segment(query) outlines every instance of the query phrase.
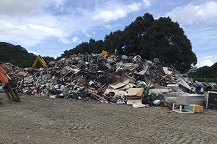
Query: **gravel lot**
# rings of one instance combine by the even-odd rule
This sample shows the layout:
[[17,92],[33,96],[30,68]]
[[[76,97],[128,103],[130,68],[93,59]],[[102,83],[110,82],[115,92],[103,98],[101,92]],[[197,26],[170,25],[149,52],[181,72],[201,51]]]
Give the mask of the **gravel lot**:
[[3,103],[0,107],[0,144],[80,144],[89,144],[106,143],[110,144],[123,143],[135,144],[142,143],[154,144],[159,143],[178,143],[182,144],[187,143],[204,143],[209,144],[217,143],[217,111],[206,111],[200,114],[179,114],[172,111],[165,107],[135,108],[129,105],[106,104],[95,101],[90,101],[66,99],[51,99],[47,97],[38,97],[27,95],[21,95],[21,103],[9,102],[3,92],[0,96],[3,97]]

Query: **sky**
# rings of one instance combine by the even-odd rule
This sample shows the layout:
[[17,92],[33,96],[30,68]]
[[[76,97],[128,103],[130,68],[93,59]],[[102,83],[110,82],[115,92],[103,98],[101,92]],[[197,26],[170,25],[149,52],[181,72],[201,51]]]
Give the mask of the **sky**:
[[197,67],[210,66],[217,62],[217,0],[136,0],[58,0],[0,0],[0,41],[22,46],[29,52],[31,52],[37,55],[56,57],[60,56],[65,50],[69,50],[84,42],[89,42],[90,38],[97,40],[104,40],[105,36],[112,32],[119,30],[122,30],[132,22],[139,16],[143,16],[146,12],[152,14],[155,19],[162,17],[170,17],[174,22],[178,22],[188,38],[191,42],[193,51],[197,57]]

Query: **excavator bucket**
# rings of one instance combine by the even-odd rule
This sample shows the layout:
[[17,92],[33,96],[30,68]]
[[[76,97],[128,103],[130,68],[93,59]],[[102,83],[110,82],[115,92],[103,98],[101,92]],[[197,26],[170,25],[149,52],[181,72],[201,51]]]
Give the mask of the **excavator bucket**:
[[21,101],[18,93],[16,88],[11,86],[11,84],[9,84],[5,87],[7,88],[4,88],[4,91],[9,100],[16,102],[20,102]]
[[6,94],[6,96],[7,96],[9,100],[11,100],[15,102],[20,102],[20,98],[18,93],[17,90],[16,86],[12,81],[12,79],[8,75],[2,65],[0,63],[0,81],[4,84],[3,89]]

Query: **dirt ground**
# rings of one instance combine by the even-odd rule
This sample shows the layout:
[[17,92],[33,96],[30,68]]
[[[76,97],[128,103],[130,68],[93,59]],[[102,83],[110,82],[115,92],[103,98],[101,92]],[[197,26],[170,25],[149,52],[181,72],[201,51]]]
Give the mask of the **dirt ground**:
[[171,143],[189,144],[194,143],[196,144],[201,143],[211,144],[217,143],[217,111],[206,111],[200,114],[180,114],[172,111],[165,107],[137,108],[127,105],[106,104],[95,101],[90,101],[66,99],[61,99],[59,98],[53,99],[46,97],[38,97],[27,95],[22,95],[21,98],[22,102],[18,103],[13,102],[9,102],[4,94],[0,94],[3,98],[3,104],[0,105],[0,144],[92,144],[103,143],[114,144],[118,143],[129,144]]

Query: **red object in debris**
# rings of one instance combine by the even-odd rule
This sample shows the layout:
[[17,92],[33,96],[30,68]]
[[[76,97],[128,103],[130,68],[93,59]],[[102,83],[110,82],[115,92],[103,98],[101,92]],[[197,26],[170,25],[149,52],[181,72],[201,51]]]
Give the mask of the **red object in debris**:
[[110,97],[111,96],[107,93],[103,95],[106,97]]
[[162,69],[160,72],[161,75],[165,75],[165,73]]

